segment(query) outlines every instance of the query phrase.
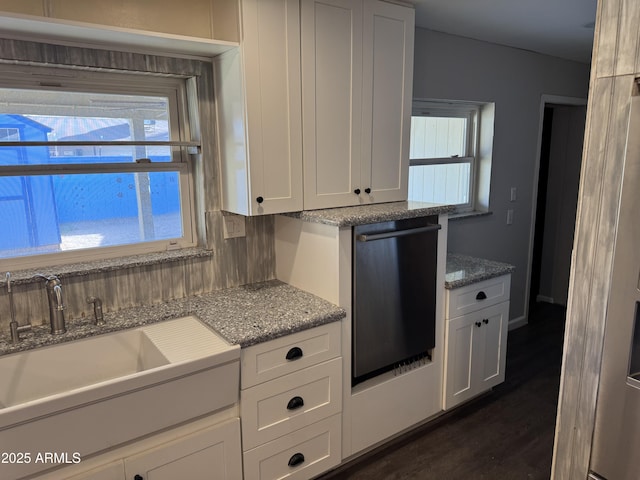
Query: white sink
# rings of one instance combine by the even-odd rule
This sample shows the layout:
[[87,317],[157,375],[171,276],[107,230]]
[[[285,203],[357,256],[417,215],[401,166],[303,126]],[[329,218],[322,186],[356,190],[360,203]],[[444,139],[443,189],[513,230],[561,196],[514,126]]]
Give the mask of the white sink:
[[44,398],[53,395],[72,391],[76,389],[123,377],[166,365],[170,362],[152,342],[143,330],[130,330],[42,348],[0,357],[0,409]]
[[[0,451],[53,451],[78,452],[83,457],[131,440],[216,411],[236,403],[239,395],[239,346],[229,344],[196,318],[191,316],[128,330],[7,355],[0,356]],[[2,478],[17,478],[34,473],[48,466],[32,463],[28,465],[1,466]]]

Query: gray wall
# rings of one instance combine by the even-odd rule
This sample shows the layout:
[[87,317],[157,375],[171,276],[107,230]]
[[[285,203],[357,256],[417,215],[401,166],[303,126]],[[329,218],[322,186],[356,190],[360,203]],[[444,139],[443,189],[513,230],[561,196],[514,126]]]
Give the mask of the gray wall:
[[[532,231],[533,203],[537,186],[537,153],[540,123],[541,95],[587,98],[590,66],[517,49],[422,29],[416,29],[413,98],[427,98],[495,102],[495,125],[489,209],[493,215],[451,221],[449,225],[449,251],[511,263],[517,268],[512,277],[510,319],[518,319],[527,315],[530,240]],[[514,224],[506,225],[506,213],[509,208],[514,209]],[[509,202],[511,186],[517,188],[517,202]]]

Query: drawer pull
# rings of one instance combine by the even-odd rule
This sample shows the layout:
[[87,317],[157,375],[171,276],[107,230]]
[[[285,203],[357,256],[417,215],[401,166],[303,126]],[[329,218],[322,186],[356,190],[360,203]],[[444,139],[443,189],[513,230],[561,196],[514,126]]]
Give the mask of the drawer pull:
[[482,325],[482,323],[478,321],[476,322],[475,323],[476,327],[481,327]]
[[303,356],[303,352],[301,348],[297,347],[292,347],[287,353],[285,359],[291,361],[296,360],[302,357]]
[[286,408],[289,410],[295,410],[304,406],[304,402],[303,398],[299,396],[295,396],[289,401]]
[[490,323],[489,322],[489,319],[483,319],[483,323],[486,324]]
[[289,459],[288,464],[289,467],[295,467],[301,464],[305,461],[305,456],[301,453],[296,453]]
[[483,300],[487,298],[487,296],[485,292],[484,291],[480,291],[476,296],[476,300]]

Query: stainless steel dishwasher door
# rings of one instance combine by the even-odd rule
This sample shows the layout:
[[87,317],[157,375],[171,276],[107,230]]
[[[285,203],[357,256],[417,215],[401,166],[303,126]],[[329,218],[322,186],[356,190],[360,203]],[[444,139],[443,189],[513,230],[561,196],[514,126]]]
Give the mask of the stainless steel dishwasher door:
[[435,346],[435,314],[438,230],[437,215],[354,227],[353,240],[354,255],[353,276],[353,303],[352,368],[353,384],[394,368],[397,364],[419,357]]

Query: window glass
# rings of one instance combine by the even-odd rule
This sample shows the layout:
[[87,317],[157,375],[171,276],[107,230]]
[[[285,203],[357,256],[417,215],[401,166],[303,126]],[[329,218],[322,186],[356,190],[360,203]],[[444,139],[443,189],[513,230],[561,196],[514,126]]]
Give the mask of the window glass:
[[426,202],[452,204],[465,204],[469,203],[470,179],[470,163],[453,163],[449,164],[427,165],[418,165],[410,167],[409,178],[409,200]]
[[465,156],[467,140],[466,134],[467,118],[462,118],[419,116],[412,116],[411,125],[410,159],[442,158],[456,156]]
[[[169,245],[192,245],[190,171],[180,146],[181,132],[187,128],[178,112],[185,106],[184,92],[178,79],[153,85],[157,77],[125,75],[126,81],[92,89],[90,79],[83,85],[74,85],[64,88],[0,88],[0,211],[4,225],[11,225],[0,237],[0,259],[18,259],[38,255],[142,244],[150,244],[150,252],[165,249]],[[166,94],[139,93],[145,85],[151,85],[150,92],[166,91]],[[107,90],[120,89],[122,94]],[[130,253],[125,247],[121,254]]]
[[477,107],[465,105],[438,104],[434,102],[416,101],[414,105],[414,112],[411,122],[409,185],[408,200],[457,205],[459,209],[470,209],[473,205],[472,197],[475,160],[474,151],[476,133],[475,131]]

